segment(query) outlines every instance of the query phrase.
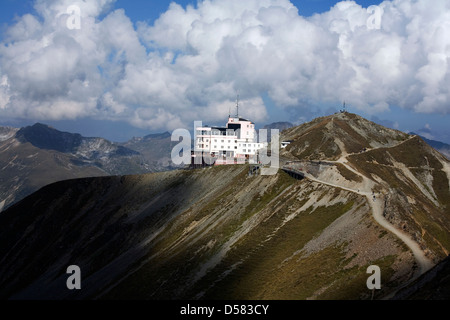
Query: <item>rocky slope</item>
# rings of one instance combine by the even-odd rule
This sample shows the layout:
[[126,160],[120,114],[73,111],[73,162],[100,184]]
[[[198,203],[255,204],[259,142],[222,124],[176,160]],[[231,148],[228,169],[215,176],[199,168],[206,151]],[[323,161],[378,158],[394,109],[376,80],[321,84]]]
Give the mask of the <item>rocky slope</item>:
[[[377,126],[355,115],[337,114],[288,130],[289,137],[295,143],[284,151],[283,159],[297,159],[298,170],[303,170],[306,178],[301,180],[294,179],[282,170],[271,176],[249,176],[249,166],[239,165],[156,173],[145,175],[72,180],[49,185],[0,214],[0,297],[14,299],[362,299],[383,298],[393,294],[425,271],[417,257],[417,249],[433,265],[444,259],[450,249],[449,234],[450,165],[448,161],[418,138]],[[66,286],[68,265],[78,265],[82,271],[82,290],[70,291]],[[371,265],[378,265],[382,273],[382,288],[373,292],[366,287],[367,269]],[[308,147],[315,144],[317,148],[308,153]],[[416,246],[400,237],[399,231]],[[377,196],[376,202],[372,200],[372,192]],[[387,224],[380,224],[380,215]]]

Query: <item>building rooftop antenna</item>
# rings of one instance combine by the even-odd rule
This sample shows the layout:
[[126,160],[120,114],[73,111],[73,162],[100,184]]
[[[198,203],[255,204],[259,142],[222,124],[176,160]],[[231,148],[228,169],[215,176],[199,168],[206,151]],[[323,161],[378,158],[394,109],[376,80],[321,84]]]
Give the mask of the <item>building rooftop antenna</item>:
[[344,100],[343,105],[343,107],[340,112],[342,113],[346,113],[346,103]]
[[236,118],[239,118],[239,93],[237,93],[236,108]]

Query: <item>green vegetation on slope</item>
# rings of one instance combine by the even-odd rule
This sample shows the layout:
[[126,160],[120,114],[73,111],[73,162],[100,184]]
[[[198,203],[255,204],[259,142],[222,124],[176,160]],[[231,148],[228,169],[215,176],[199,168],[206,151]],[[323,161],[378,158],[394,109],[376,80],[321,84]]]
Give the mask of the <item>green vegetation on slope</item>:
[[[293,270],[287,270],[282,262],[289,258],[299,250],[310,240],[340,216],[352,208],[353,201],[343,204],[339,204],[327,207],[318,207],[313,213],[311,209],[299,213],[296,217],[288,222],[284,222],[291,206],[300,207],[301,203],[294,204],[297,200],[289,200],[277,208],[277,212],[258,226],[258,228],[247,234],[240,242],[236,244],[220,265],[213,269],[197,284],[196,288],[205,286],[213,280],[217,274],[229,274],[207,291],[204,297],[211,299],[219,298],[232,299],[302,299],[307,297],[314,291],[320,289],[323,283],[316,281],[311,277],[298,275],[294,287],[290,278],[296,272],[305,272],[304,275],[311,274],[306,265],[301,261],[295,264]],[[338,268],[340,257],[329,264],[334,268]]]
[[363,178],[359,175],[353,172],[346,168],[343,164],[339,163],[335,163],[336,167],[341,175],[346,179],[350,181],[352,181],[360,183],[363,181]]

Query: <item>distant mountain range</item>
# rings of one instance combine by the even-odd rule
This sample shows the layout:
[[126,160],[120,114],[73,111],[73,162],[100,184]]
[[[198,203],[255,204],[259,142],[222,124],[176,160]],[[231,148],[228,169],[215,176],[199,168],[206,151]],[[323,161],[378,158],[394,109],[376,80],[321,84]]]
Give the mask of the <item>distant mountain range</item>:
[[[274,129],[278,129],[280,134],[285,130],[291,128],[295,126],[292,123],[288,122],[273,122],[275,123],[268,124],[263,127],[263,129],[269,130]],[[267,141],[270,142],[271,142],[271,135],[270,131],[268,131],[267,136]]]
[[102,138],[88,138],[76,133],[62,132],[44,124],[38,123],[34,125],[22,128],[0,127],[0,203],[7,207],[42,187],[53,182],[75,178],[112,175],[123,175],[140,174],[174,169],[170,162],[171,142],[169,133],[150,135],[140,138],[135,138],[124,144],[114,143]]
[[292,123],[288,122],[275,122],[264,126],[263,129],[277,129],[281,132],[280,133],[284,130],[294,127],[294,126]]

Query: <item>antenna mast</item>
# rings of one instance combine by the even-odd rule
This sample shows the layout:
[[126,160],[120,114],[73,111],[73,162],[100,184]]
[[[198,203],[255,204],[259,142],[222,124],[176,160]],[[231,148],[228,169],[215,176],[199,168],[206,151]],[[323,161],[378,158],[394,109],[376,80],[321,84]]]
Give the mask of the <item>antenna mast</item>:
[[346,113],[346,103],[344,100],[343,105],[343,106],[341,110],[339,111],[342,113]]
[[237,93],[236,109],[236,118],[239,118],[239,93]]

